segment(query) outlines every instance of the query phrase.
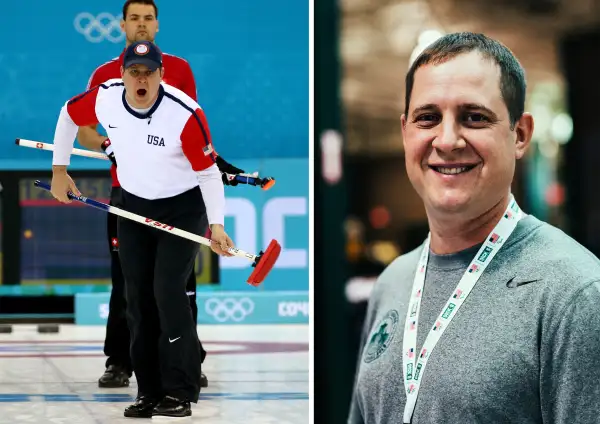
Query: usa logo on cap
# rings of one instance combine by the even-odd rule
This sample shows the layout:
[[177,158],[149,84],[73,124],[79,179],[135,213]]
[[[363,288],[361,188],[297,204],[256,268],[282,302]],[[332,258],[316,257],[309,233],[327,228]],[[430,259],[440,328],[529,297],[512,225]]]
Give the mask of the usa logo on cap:
[[149,51],[149,47],[145,44],[140,44],[135,47],[135,53],[139,55],[144,55],[148,53]]

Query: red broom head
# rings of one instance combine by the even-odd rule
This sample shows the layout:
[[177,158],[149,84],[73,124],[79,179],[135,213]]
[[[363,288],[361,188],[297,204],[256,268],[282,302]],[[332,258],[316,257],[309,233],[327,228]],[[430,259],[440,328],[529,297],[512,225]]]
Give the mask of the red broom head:
[[263,254],[262,250],[253,264],[254,270],[246,282],[253,286],[259,286],[264,280],[275,264],[281,252],[281,247],[276,240],[272,240]]
[[261,187],[264,191],[268,190],[275,185],[275,179],[271,177],[267,177],[262,180]]

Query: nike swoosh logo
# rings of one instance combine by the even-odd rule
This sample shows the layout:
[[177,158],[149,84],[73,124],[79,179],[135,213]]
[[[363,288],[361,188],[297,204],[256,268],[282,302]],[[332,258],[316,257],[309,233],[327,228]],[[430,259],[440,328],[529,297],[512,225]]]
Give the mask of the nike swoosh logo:
[[118,127],[112,126],[109,124],[109,128],[113,129],[116,128]]
[[181,337],[182,336],[178,337],[172,340],[169,338],[169,342],[172,343],[176,341],[181,338]]
[[542,281],[538,279],[523,281],[514,281],[515,277],[512,277],[506,284],[506,286],[509,288],[515,288],[535,282],[540,281]]

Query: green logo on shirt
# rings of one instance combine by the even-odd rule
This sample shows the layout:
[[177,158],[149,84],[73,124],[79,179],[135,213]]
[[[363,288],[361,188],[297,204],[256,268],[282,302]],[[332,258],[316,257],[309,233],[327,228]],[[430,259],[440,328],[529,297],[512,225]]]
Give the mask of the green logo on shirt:
[[367,349],[364,355],[364,362],[369,363],[380,357],[390,345],[394,337],[399,318],[399,313],[395,310],[390,310],[378,324],[374,329],[373,332],[367,342]]

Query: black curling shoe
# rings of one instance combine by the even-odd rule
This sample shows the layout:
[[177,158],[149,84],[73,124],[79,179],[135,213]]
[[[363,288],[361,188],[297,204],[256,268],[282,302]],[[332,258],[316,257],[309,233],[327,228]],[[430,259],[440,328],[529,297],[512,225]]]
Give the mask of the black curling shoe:
[[181,400],[170,396],[165,396],[154,408],[152,412],[152,416],[184,417],[190,416],[192,415],[190,402],[185,400]]
[[155,407],[159,403],[158,399],[142,396],[137,398],[134,404],[127,407],[124,412],[124,417],[139,418],[151,418]]

